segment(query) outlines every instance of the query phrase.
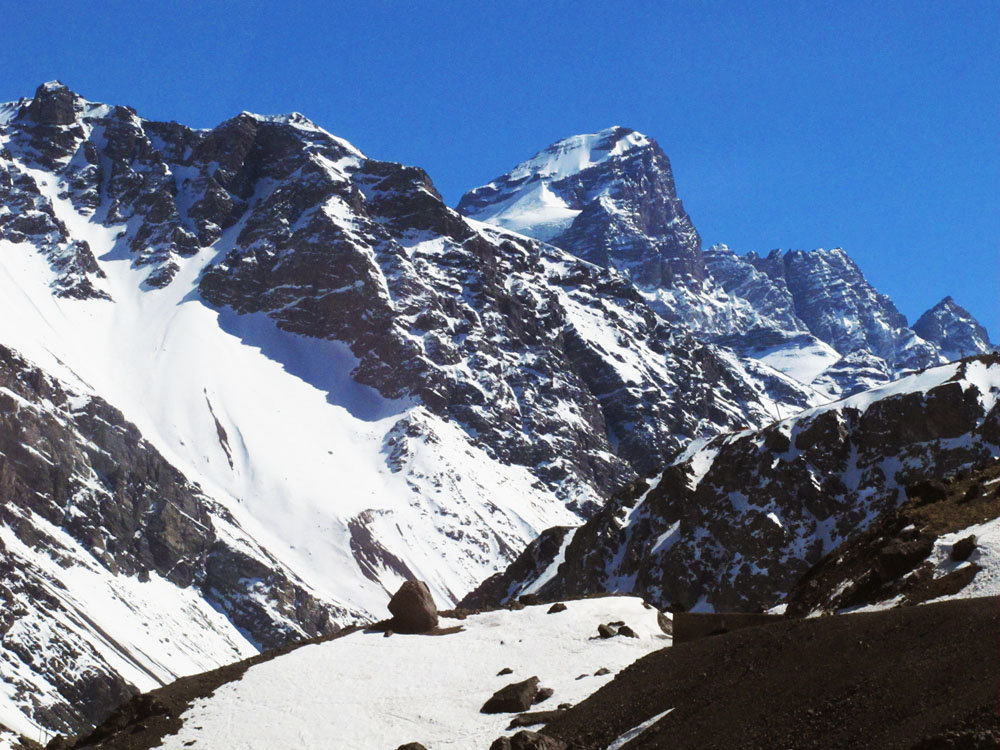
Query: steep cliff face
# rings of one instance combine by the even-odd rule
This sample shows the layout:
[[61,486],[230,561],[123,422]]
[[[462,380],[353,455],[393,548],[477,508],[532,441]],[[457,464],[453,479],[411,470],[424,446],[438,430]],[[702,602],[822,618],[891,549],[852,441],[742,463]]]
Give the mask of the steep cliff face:
[[640,483],[616,498],[587,524],[562,534],[558,552],[550,556],[531,548],[509,574],[490,579],[466,600],[467,604],[509,600],[528,587],[544,598],[612,591],[637,593],[660,605],[689,609],[752,610],[777,604],[794,582],[827,552],[866,528],[879,514],[904,502],[905,488],[918,480],[985,466],[1000,456],[1000,359],[986,356],[924,371],[887,386],[799,414],[760,430],[722,436],[690,447],[679,460],[651,483]]

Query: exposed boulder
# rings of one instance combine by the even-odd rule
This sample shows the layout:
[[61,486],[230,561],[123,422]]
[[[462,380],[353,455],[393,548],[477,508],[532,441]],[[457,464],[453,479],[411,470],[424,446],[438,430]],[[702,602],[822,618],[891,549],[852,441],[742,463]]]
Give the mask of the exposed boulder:
[[954,543],[951,553],[951,558],[956,561],[966,561],[976,549],[978,538],[974,535],[970,535]]
[[539,689],[535,696],[533,700],[533,704],[538,704],[542,702],[551,698],[554,693],[553,689],[548,687],[544,687]]
[[893,539],[880,550],[878,556],[878,563],[885,579],[895,578],[912,570],[929,555],[933,548],[933,538],[922,537],[917,539],[906,541],[898,539]]
[[562,612],[567,610],[566,604],[561,602],[556,602],[547,610],[547,614],[553,614]]
[[610,639],[616,635],[615,631],[610,625],[602,623],[598,625],[598,634],[600,638],[605,639]]
[[421,581],[411,580],[405,582],[391,599],[388,607],[393,616],[391,621],[393,630],[400,633],[426,633],[435,629],[438,624],[438,613],[427,584]]
[[482,707],[480,711],[487,714],[504,713],[518,713],[526,711],[532,706],[539,689],[539,680],[537,676],[533,676],[524,681],[510,684],[497,691]]

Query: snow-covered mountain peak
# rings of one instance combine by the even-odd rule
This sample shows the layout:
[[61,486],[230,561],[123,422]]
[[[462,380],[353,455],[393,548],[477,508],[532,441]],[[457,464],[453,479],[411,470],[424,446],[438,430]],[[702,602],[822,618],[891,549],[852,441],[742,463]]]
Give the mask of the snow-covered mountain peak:
[[990,341],[987,331],[969,312],[962,307],[950,296],[946,296],[942,300],[927,311],[914,323],[913,330],[921,337],[939,347],[946,358],[952,360],[967,356],[993,351],[995,347]]
[[633,149],[649,146],[652,140],[637,131],[619,126],[613,126],[595,133],[576,135],[556,142],[512,170],[509,175],[512,180],[521,180],[533,177],[555,181],[573,175]]

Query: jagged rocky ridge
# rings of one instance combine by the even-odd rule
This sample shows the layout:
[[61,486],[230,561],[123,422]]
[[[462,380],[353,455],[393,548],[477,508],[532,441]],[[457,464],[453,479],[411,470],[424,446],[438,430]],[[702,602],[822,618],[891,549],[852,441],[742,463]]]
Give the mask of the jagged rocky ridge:
[[918,481],[982,468],[1000,457],[1000,357],[985,355],[911,375],[893,384],[810,410],[762,429],[726,435],[694,444],[655,480],[634,485],[607,504],[600,513],[578,529],[554,528],[541,535],[504,574],[492,577],[462,602],[467,606],[502,603],[530,591],[545,600],[601,592],[634,592],[659,606],[677,609],[753,611],[776,605],[811,565],[906,499],[906,488]]
[[[107,551],[107,539],[137,532],[170,548],[156,513],[138,512],[125,527],[101,503],[81,505],[82,519],[63,518],[42,536],[11,520],[7,539],[24,545],[4,582],[16,596],[31,584],[19,580],[25,557],[56,581],[86,577],[93,591],[77,604],[73,639],[104,641],[97,608],[112,600],[131,602],[132,612],[168,610],[199,656],[186,661],[164,645],[171,637],[154,624],[138,668],[113,644],[92,659],[97,681],[122,694],[162,675],[148,663],[167,664],[171,676],[231,660],[230,647],[253,650],[372,617],[402,578],[424,578],[440,602],[452,601],[508,562],[544,527],[578,522],[634,477],[651,474],[691,439],[764,424],[817,402],[817,393],[758,360],[740,358],[665,320],[626,277],[549,245],[467,219],[446,207],[423,170],[374,160],[300,116],[266,117],[244,113],[210,131],[145,120],[128,107],[90,103],[58,83],[49,83],[27,99],[0,107],[0,341],[25,370],[44,372],[62,391],[106,405],[131,441],[160,458],[142,497],[171,497],[180,481],[204,533],[180,568],[123,563]],[[29,733],[34,726],[76,730],[114,700],[96,699],[85,709],[68,709],[74,690],[86,692],[90,676],[26,658],[66,605],[19,610],[8,631],[22,640],[6,654],[41,688],[11,693],[0,722]],[[21,479],[42,506],[65,509],[66,495],[38,470]],[[228,590],[215,585],[212,565],[225,558],[235,567]],[[30,453],[36,438],[10,427],[6,439]],[[217,536],[230,540],[235,551],[210,555]],[[70,417],[46,405],[47,417],[60,424]],[[120,463],[116,441],[101,460]]]
[[467,215],[540,238],[604,267],[615,268],[628,277],[660,315],[697,333],[701,338],[729,346],[743,356],[766,361],[830,397],[853,393],[891,380],[906,372],[993,349],[983,329],[963,310],[952,304],[935,327],[926,320],[940,305],[922,317],[923,324],[912,329],[890,299],[870,286],[855,263],[841,249],[737,255],[722,244],[703,252],[700,238],[677,196],[669,161],[655,140],[627,128],[615,127],[594,134],[569,138],[555,144],[491,182],[464,195],[458,209]]

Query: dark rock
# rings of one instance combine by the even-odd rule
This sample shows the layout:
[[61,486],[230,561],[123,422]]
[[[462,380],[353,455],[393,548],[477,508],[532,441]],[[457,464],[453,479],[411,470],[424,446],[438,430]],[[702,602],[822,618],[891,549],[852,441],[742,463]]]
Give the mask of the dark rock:
[[502,676],[514,673],[512,669],[508,667],[503,667],[497,674],[497,676]]
[[952,544],[951,559],[957,561],[964,561],[968,559],[975,550],[977,546],[977,537],[974,535],[970,535]]
[[599,624],[598,629],[598,633],[600,638],[605,639],[613,638],[616,634],[615,630],[609,625],[605,624]]
[[412,742],[399,746],[396,750],[428,750],[425,746],[420,743]]
[[539,679],[536,675],[524,681],[510,684],[497,691],[482,707],[480,711],[487,714],[504,713],[518,713],[526,711],[531,707],[538,690]]
[[525,594],[519,597],[519,601],[523,604],[529,606],[535,605],[539,604],[539,600],[537,594]]
[[878,562],[883,575],[886,580],[898,577],[912,570],[930,554],[933,549],[934,543],[932,538],[921,538],[910,541],[894,540],[883,546],[878,555]]
[[552,697],[555,691],[551,688],[546,687],[544,688],[540,688],[536,694],[533,700],[533,704],[537,704],[542,702]]
[[557,710],[530,712],[519,714],[512,719],[507,728],[512,729],[520,727],[529,727],[547,723],[560,716],[564,710]]
[[526,730],[517,733],[511,737],[499,737],[490,745],[490,750],[567,750],[566,744],[558,739]]
[[547,614],[552,614],[562,612],[567,610],[567,604],[560,602],[556,602],[547,610]]
[[596,676],[602,676],[607,675],[612,673],[607,667],[601,667],[593,674]]
[[438,624],[438,612],[426,583],[414,580],[405,581],[389,602],[388,609],[393,615],[392,624],[394,631],[402,633],[426,633],[435,629]]
[[28,106],[27,111],[35,122],[46,125],[69,125],[74,123],[76,118],[75,108],[76,96],[69,88],[58,82],[51,82],[39,86],[32,101]]
[[632,628],[627,625],[623,625],[619,626],[616,634],[632,638],[638,638],[637,634]]
[[977,482],[973,482],[967,489],[961,498],[961,502],[969,502],[975,499],[981,495],[983,490],[982,485]]

